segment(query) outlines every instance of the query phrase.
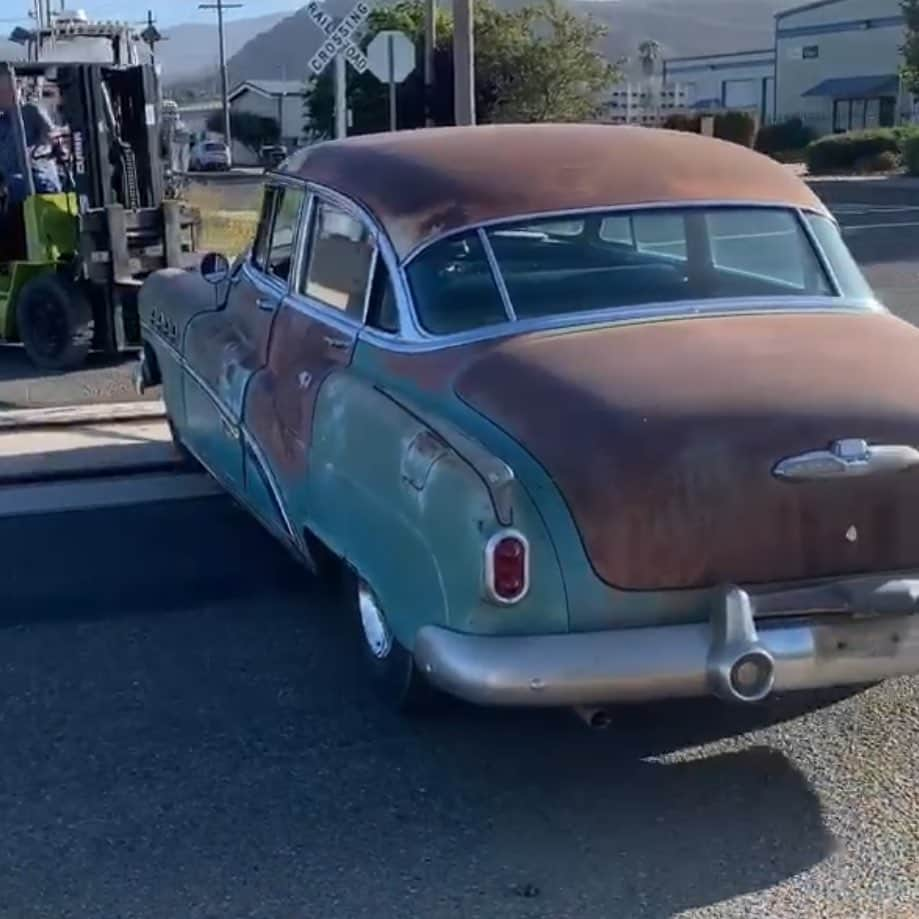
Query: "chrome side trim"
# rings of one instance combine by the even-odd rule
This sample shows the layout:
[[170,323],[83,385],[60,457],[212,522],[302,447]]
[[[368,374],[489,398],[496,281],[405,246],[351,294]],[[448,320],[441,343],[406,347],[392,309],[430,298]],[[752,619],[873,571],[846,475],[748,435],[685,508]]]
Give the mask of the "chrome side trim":
[[842,478],[854,478],[875,475],[887,475],[900,472],[919,466],[919,451],[914,446],[881,444],[871,446],[863,439],[847,439],[834,442],[828,449],[810,451],[783,459],[776,464],[773,470],[774,477],[791,482],[803,482]]
[[290,539],[305,555],[311,565],[315,564],[302,537],[293,525],[275,477],[265,455],[252,433],[242,424],[240,428],[246,446],[251,452],[256,461],[259,465],[265,481],[280,512],[284,526]]
[[[440,689],[476,704],[524,706],[596,705],[708,696],[713,693],[746,702],[762,698],[771,691],[789,691],[864,684],[919,672],[919,615],[905,611],[869,618],[826,616],[752,621],[748,615],[751,601],[744,591],[730,587],[710,622],[577,633],[519,636],[466,635],[433,625],[423,626],[416,635],[413,654],[423,673]],[[750,693],[736,693],[734,689],[748,685]]]
[[798,207],[796,214],[799,223],[816,254],[818,259],[836,297],[844,296],[838,277],[824,249],[807,219],[807,213]]

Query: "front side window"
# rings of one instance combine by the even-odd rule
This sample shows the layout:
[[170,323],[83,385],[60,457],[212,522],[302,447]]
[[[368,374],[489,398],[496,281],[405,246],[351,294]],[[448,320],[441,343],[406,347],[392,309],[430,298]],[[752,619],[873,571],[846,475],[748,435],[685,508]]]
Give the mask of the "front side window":
[[278,189],[270,187],[264,192],[261,211],[251,254],[251,263],[260,270],[265,270],[267,263],[267,257],[271,234],[271,227],[275,210],[275,205]]
[[299,224],[301,207],[305,193],[300,189],[286,187],[278,190],[267,265],[268,272],[285,282],[289,279],[297,230]]
[[375,245],[370,231],[360,220],[338,207],[324,202],[318,202],[315,209],[307,265],[299,286],[299,292],[313,299],[361,320],[374,260]]
[[[721,300],[820,297],[837,295],[813,241],[795,210],[786,208],[724,206],[720,207],[652,208],[526,221],[487,228],[485,247],[476,231],[443,240],[422,251],[405,268],[420,322],[428,332],[448,334],[506,322],[615,308],[686,301],[694,303]],[[864,300],[870,297],[833,223],[825,220],[813,233],[835,277],[840,271],[848,280],[839,293]]]

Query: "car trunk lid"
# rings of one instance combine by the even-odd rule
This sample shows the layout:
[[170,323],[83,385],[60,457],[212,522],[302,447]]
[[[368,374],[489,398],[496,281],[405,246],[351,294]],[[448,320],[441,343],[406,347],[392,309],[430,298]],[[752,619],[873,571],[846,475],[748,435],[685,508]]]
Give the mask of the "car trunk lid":
[[[628,589],[692,588],[724,583],[757,584],[919,567],[919,470],[908,448],[919,446],[919,330],[885,313],[788,314],[778,312],[619,325],[511,338],[471,362],[455,381],[458,395],[524,445],[554,479],[570,509],[595,572],[609,584]],[[899,452],[854,471],[864,444],[897,447]]]

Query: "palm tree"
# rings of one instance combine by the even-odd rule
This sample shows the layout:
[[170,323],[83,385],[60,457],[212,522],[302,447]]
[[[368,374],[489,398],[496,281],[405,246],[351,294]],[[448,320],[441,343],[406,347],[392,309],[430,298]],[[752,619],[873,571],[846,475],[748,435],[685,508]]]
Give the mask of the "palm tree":
[[639,58],[641,62],[642,70],[646,77],[653,77],[657,69],[657,65],[660,60],[662,49],[660,43],[652,39],[642,41],[639,45],[638,50]]
[[658,41],[651,39],[646,39],[638,45],[638,54],[642,70],[646,80],[648,92],[652,97],[652,105],[655,115],[659,117],[659,97],[656,76],[658,64],[661,58],[662,48]]

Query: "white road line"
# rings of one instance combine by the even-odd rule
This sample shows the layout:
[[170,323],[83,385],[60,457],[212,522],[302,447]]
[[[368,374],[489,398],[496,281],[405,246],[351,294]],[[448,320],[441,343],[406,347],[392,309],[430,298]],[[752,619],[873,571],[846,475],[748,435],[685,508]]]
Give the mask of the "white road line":
[[841,228],[844,234],[850,232],[866,230],[875,230],[919,227],[919,221],[913,221],[909,222],[882,223],[874,224],[848,225],[843,224]]
[[222,490],[213,479],[203,473],[162,473],[128,476],[114,476],[105,478],[4,486],[0,488],[0,517],[4,517],[117,507],[165,501],[184,500],[221,494]]

